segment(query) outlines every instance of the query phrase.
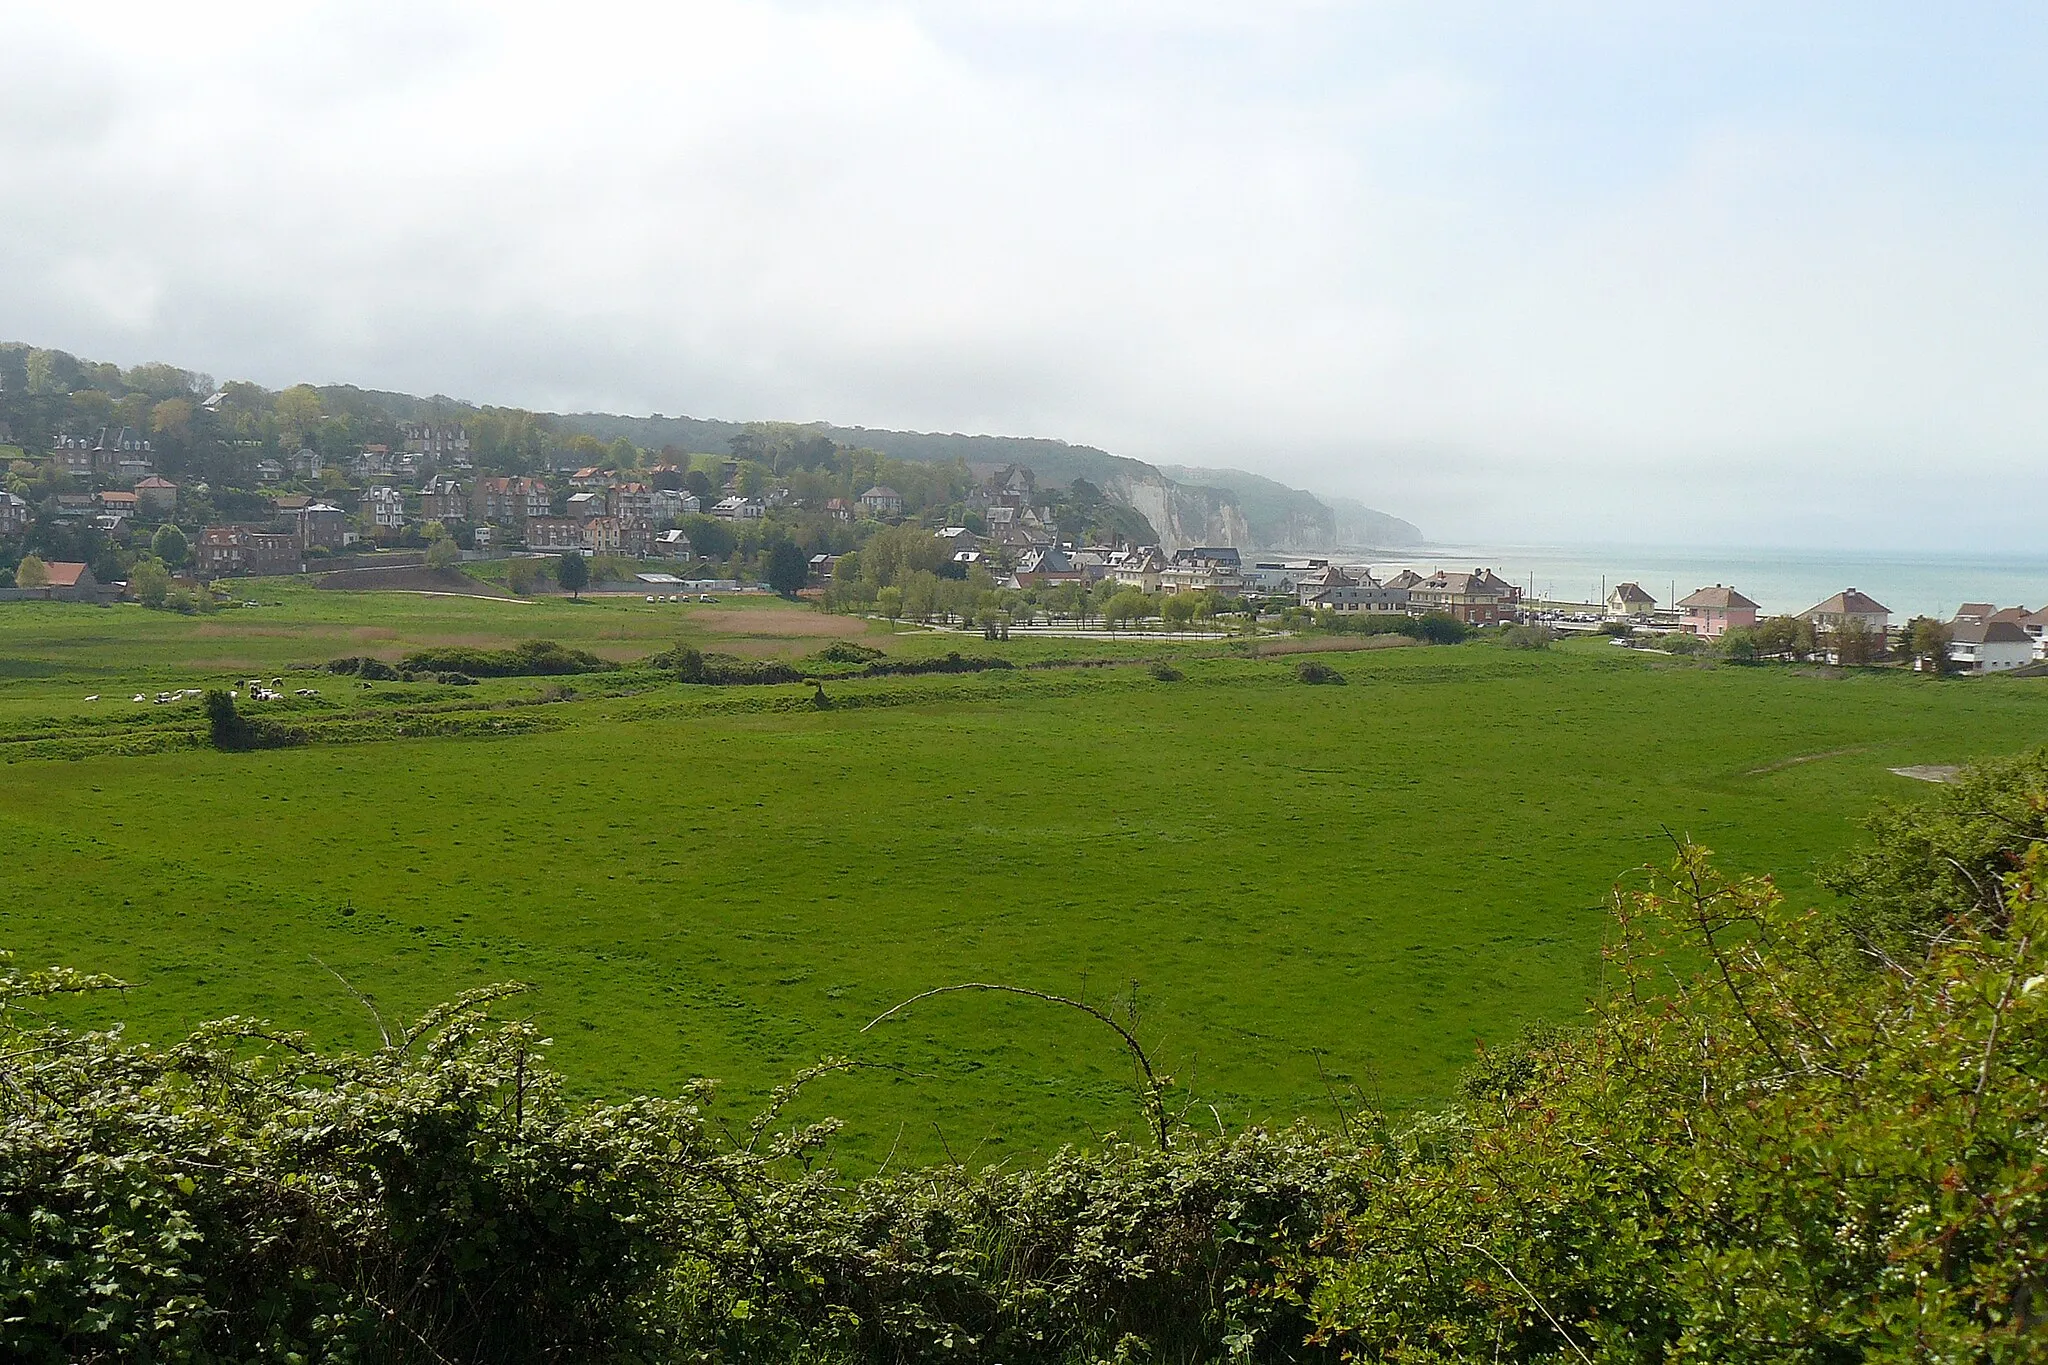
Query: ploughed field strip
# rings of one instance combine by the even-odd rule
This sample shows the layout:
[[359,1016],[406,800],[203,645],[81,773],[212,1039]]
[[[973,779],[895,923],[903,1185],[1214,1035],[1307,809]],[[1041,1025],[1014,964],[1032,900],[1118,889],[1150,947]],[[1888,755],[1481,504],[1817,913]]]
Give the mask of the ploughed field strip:
[[[24,959],[111,971],[136,984],[123,998],[80,1006],[159,1037],[225,1013],[255,1013],[336,1041],[374,1042],[374,1022],[334,974],[399,1016],[484,982],[517,979],[569,1076],[591,1093],[671,1092],[695,1074],[755,1096],[827,1053],[868,1064],[806,1090],[803,1109],[847,1117],[846,1151],[861,1158],[1031,1151],[1137,1122],[1126,1058],[1108,1031],[1074,1012],[1020,998],[962,994],[926,1001],[864,1034],[861,1026],[908,996],[955,981],[998,981],[1085,998],[1129,1019],[1160,1065],[1232,1121],[1329,1112],[1331,1091],[1406,1108],[1438,1097],[1478,1044],[1577,1010],[1596,978],[1603,900],[1617,877],[1668,852],[1667,831],[1700,839],[1736,868],[1807,869],[1845,845],[1874,797],[1926,794],[1890,771],[2013,751],[2048,736],[2048,691],[2025,679],[1949,685],[1899,674],[1824,678],[1780,668],[1697,668],[1586,646],[1516,653],[1481,644],[1326,655],[1346,686],[1303,686],[1296,658],[1253,658],[1193,645],[1155,672],[1162,647],[863,634],[890,659],[999,655],[1020,666],[967,673],[835,677],[818,687],[691,685],[653,668],[453,686],[287,671],[332,653],[396,655],[438,635],[488,648],[541,634],[609,658],[645,658],[678,643],[722,649],[717,608],[662,615],[641,603],[537,604],[534,615],[453,599],[299,593],[279,605],[195,624],[79,607],[44,631],[6,622],[0,654],[57,668],[0,679],[0,831],[12,853],[0,940]],[[155,691],[255,678],[193,671],[214,651],[262,661],[311,744],[250,754],[207,748],[197,702],[155,703]],[[791,631],[784,659],[814,659],[831,637]],[[758,609],[732,636],[774,635]]]

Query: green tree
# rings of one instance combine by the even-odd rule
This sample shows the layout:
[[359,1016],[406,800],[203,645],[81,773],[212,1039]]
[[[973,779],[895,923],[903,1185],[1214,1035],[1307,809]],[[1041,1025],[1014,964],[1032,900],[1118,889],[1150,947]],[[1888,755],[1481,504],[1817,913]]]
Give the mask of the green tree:
[[1953,671],[1951,632],[1944,623],[1925,616],[1916,618],[1909,624],[1907,637],[1909,651],[1916,664],[1937,675],[1946,675]]
[[1726,630],[1719,641],[1719,650],[1722,657],[1732,662],[1753,663],[1760,655],[1759,632],[1748,628],[1737,627]]
[[1161,603],[1160,612],[1163,622],[1170,630],[1185,630],[1194,617],[1196,605],[1189,594],[1175,594],[1168,597]]
[[1865,665],[1873,662],[1882,654],[1884,642],[1881,634],[1873,631],[1859,618],[1850,617],[1844,620],[1830,632],[1829,642],[1838,663],[1846,666]]
[[555,576],[560,586],[572,592],[572,598],[580,599],[580,591],[587,586],[590,578],[589,563],[581,552],[571,551],[560,555],[555,566]]
[[47,587],[49,580],[48,569],[44,560],[34,553],[30,553],[22,558],[15,570],[15,581],[17,586],[23,588],[34,588]]
[[280,431],[294,444],[301,443],[310,437],[318,427],[322,416],[322,401],[319,394],[312,386],[301,384],[289,388],[280,393],[275,401],[274,410]]
[[776,543],[771,549],[768,560],[766,580],[774,591],[786,597],[792,597],[806,585],[808,574],[808,561],[801,547],[790,541],[784,540]]
[[876,606],[890,622],[893,630],[896,622],[904,615],[904,602],[902,589],[892,585],[879,589],[876,598]]
[[453,568],[461,563],[461,551],[453,540],[445,537],[433,541],[426,554],[426,565],[431,569],[439,570]]
[[185,565],[189,552],[189,545],[181,529],[174,524],[167,523],[156,531],[151,541],[151,552],[168,568],[174,570]]
[[160,608],[165,605],[171,586],[171,576],[162,560],[154,556],[144,556],[136,561],[129,571],[129,588],[139,602],[148,607]]

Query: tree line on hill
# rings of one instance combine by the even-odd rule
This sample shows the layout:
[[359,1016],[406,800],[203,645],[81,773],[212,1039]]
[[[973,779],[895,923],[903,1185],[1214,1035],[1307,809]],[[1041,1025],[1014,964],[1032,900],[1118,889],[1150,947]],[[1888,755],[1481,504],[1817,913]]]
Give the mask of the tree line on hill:
[[1134,1052],[1134,1131],[1026,1164],[937,1166],[843,1181],[829,1167],[833,1124],[790,1122],[787,1107],[807,1079],[851,1064],[829,1059],[786,1085],[751,1121],[726,1121],[711,1085],[608,1105],[572,1099],[510,985],[473,990],[354,1054],[251,1018],[223,1019],[166,1048],[53,1022],[53,1003],[118,983],[68,969],[0,969],[0,1355],[27,1362],[115,1359],[480,1362],[749,1360],[1039,1362],[1175,1360],[1485,1362],[2040,1360],[2048,1344],[2048,885],[2048,752],[1979,765],[1930,801],[1881,807],[1865,844],[1825,873],[1834,901],[1801,910],[1767,878],[1728,876],[1694,846],[1615,895],[1600,990],[1584,1016],[1484,1050],[1444,1108],[1403,1122],[1335,1100],[1335,1122],[1217,1133],[1192,1122],[1200,1097],[1151,1069],[1142,1041],[1106,1004],[1040,995],[1044,1007],[1088,1010]]
[[[623,435],[605,441],[556,415],[373,392],[350,386],[295,385],[278,391],[153,363],[125,369],[48,349],[0,344],[0,487],[29,503],[34,517],[18,534],[0,527],[0,574],[24,557],[89,563],[104,583],[126,579],[139,561],[147,579],[187,566],[151,544],[148,508],[140,537],[106,534],[87,519],[59,515],[58,498],[94,488],[41,455],[65,437],[91,440],[103,429],[127,429],[149,443],[154,471],[180,484],[175,506],[160,514],[188,543],[206,525],[227,522],[265,523],[277,516],[268,494],[295,491],[347,504],[360,491],[349,464],[365,448],[404,449],[408,422],[461,423],[468,440],[464,478],[529,474],[551,478],[557,515],[570,489],[556,476],[563,470],[587,466],[698,497],[701,511],[677,523],[717,576],[764,578],[782,544],[807,557],[853,550],[880,526],[857,510],[861,493],[882,485],[902,496],[907,518],[928,527],[963,524],[979,534],[988,528],[972,494],[981,482],[963,460],[902,459],[868,447],[838,443],[811,427],[773,422],[734,426],[723,453],[637,446]],[[1144,518],[1085,479],[1035,494],[1060,532],[1074,538],[1158,539]],[[707,515],[728,491],[751,499],[776,494],[770,516],[738,522]],[[265,462],[288,464],[300,449],[319,456],[320,472],[259,478]],[[433,521],[402,542],[435,552],[448,537],[447,527]]]

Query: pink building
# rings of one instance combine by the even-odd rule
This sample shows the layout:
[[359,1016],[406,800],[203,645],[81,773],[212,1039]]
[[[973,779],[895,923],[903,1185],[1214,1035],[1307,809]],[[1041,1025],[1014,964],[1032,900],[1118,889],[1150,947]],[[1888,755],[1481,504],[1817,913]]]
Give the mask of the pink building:
[[1717,586],[1700,588],[1677,604],[1685,613],[1682,625],[1686,632],[1708,639],[1716,639],[1730,628],[1754,628],[1758,619],[1758,605],[1730,587]]

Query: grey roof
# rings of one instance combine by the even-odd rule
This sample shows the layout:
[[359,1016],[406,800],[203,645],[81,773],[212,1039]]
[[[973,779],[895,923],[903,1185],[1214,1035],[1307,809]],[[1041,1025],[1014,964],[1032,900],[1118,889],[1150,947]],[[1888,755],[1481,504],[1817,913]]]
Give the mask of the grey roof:
[[2032,643],[2032,638],[2016,622],[2009,620],[1995,620],[1983,622],[1960,622],[1949,627],[1952,641],[1965,644],[1998,643]]

